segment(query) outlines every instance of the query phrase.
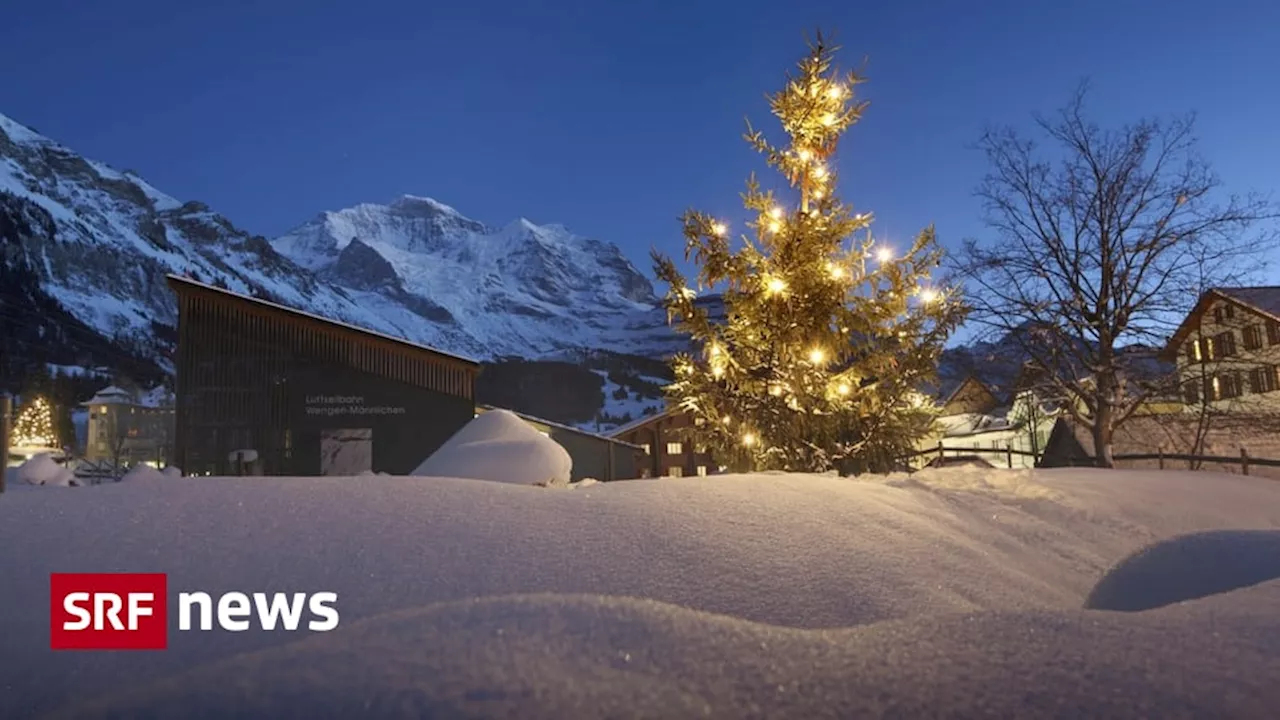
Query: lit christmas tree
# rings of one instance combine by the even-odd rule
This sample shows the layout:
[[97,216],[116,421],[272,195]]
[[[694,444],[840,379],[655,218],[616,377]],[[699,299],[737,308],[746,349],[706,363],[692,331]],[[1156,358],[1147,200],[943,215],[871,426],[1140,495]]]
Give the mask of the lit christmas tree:
[[833,70],[833,52],[819,36],[793,78],[769,100],[790,142],[777,148],[749,126],[746,138],[788,182],[783,194],[763,189],[752,176],[743,201],[756,218],[735,248],[727,222],[694,210],[684,214],[685,258],[698,266],[697,289],[722,289],[726,317],[714,322],[670,257],[654,252],[656,275],[670,286],[665,301],[669,318],[692,337],[696,351],[673,358],[676,381],[667,389],[673,401],[696,419],[689,439],[708,448],[721,463],[740,469],[820,472],[835,468],[855,472],[888,470],[929,431],[934,412],[918,393],[934,377],[944,341],[963,318],[963,308],[949,289],[932,285],[929,274],[942,260],[931,228],[924,230],[908,248],[897,249],[871,236],[871,214],[856,212],[837,197],[833,159],[841,134],[859,119],[867,104],[855,101],[853,90],[862,78]]
[[12,431],[13,435],[12,445],[16,447],[42,447],[51,448],[57,446],[57,439],[54,430],[51,406],[45,398],[37,397],[23,406],[14,423]]

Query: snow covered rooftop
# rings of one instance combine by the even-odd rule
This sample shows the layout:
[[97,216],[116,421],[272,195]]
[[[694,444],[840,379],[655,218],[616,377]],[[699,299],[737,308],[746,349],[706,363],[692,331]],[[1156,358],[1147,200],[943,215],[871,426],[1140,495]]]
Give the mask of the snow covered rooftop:
[[131,392],[117,386],[111,385],[96,392],[94,396],[89,400],[81,404],[85,406],[120,404],[129,405],[136,404],[136,398]]
[[162,385],[136,393],[118,386],[111,385],[96,392],[94,397],[80,404],[85,407],[104,405],[128,405],[151,408],[173,407],[174,403],[174,394]]
[[630,431],[643,426],[661,418],[671,415],[673,411],[670,407],[647,415],[642,416],[622,425],[616,427],[610,431],[610,435],[616,437]]
[[[957,469],[864,480],[777,474],[606,483],[572,491],[446,478],[158,478],[80,489],[30,487],[0,495],[0,608],[0,717],[59,713],[80,717],[758,717],[1265,717],[1280,704],[1280,482],[1207,473],[1074,470],[1029,472]],[[342,623],[330,633],[174,631],[165,653],[49,652],[49,572],[166,571],[170,590],[335,592]]]

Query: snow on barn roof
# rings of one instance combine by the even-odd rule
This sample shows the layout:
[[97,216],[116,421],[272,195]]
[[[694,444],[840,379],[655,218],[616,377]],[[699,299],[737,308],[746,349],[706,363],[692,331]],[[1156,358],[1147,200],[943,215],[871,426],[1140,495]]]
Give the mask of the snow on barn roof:
[[94,396],[80,405],[83,406],[114,405],[124,405],[151,408],[159,408],[172,407],[174,403],[173,393],[162,385],[136,393],[115,385],[111,385],[96,392]]
[[305,318],[323,323],[327,325],[370,336],[381,338],[420,351],[424,351],[470,365],[477,366],[481,363],[477,360],[456,354],[356,325],[326,317],[259,298],[234,292],[230,290],[198,281],[186,276],[168,273],[167,278],[172,288],[183,286],[198,288],[241,301],[272,309],[292,316]]
[[96,392],[94,396],[90,399],[81,404],[85,406],[92,405],[102,405],[121,404],[130,405],[135,404],[136,400],[132,393],[118,386],[111,385]]
[[622,434],[643,426],[658,419],[671,415],[675,411],[670,407],[663,409],[647,415],[642,416],[617,427],[610,431],[610,435],[615,438]]

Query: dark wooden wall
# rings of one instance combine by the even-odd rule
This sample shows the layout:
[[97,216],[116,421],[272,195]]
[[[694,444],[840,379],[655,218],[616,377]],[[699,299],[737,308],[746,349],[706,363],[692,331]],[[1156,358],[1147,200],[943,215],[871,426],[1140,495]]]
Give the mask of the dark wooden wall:
[[[231,471],[226,455],[236,449],[257,449],[263,474],[313,474],[319,471],[318,435],[323,427],[374,428],[374,471],[406,473],[473,417],[476,365],[387,338],[197,286],[174,285],[179,294],[179,332],[177,370],[176,462],[185,472],[223,474]],[[352,417],[310,417],[304,412],[305,396],[313,394],[360,394],[396,404],[406,411],[399,415]]]

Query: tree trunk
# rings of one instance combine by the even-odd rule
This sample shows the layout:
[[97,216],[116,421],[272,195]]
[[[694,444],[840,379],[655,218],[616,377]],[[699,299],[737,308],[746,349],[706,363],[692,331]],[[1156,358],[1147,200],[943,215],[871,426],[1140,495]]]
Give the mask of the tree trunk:
[[1113,438],[1112,417],[1112,410],[1109,404],[1104,404],[1099,407],[1092,431],[1094,444],[1095,465],[1100,468],[1114,468],[1113,450],[1112,443]]

